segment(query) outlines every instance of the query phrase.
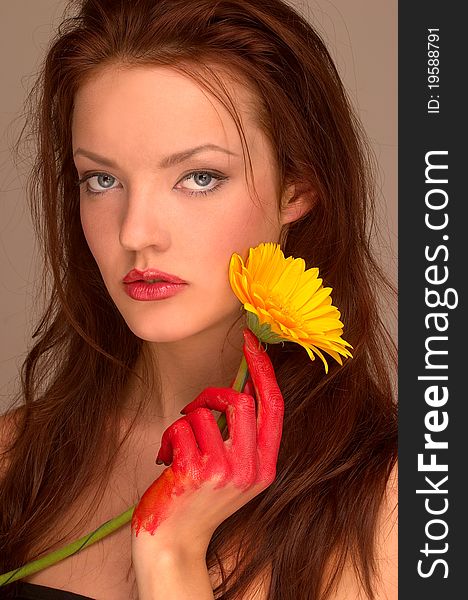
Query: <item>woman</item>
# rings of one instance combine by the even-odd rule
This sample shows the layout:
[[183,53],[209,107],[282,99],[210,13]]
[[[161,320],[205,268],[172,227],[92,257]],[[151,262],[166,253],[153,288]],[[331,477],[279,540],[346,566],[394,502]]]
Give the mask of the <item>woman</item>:
[[[372,205],[372,173],[364,138],[327,50],[311,26],[282,1],[228,0],[85,0],[77,3],[77,15],[64,23],[47,56],[32,104],[33,126],[38,135],[37,163],[30,182],[34,218],[53,282],[47,307],[22,370],[24,404],[3,419],[5,462],[2,487],[1,572],[5,572],[78,538],[136,503],[165,470],[185,463],[187,476],[155,531],[123,528],[80,553],[27,578],[19,594],[42,593],[44,586],[100,600],[138,598],[309,599],[395,598],[396,415],[389,370],[395,351],[378,314],[375,290],[389,285],[370,253],[367,221]],[[272,345],[265,353],[245,330],[245,317],[228,284],[227,267],[233,251],[242,255],[261,242],[279,242],[286,256],[302,257],[333,289],[333,302],[340,310],[354,358],[331,365],[328,374],[297,345]],[[244,353],[251,375],[243,396],[229,389]],[[212,449],[205,471],[194,470],[193,438]],[[224,409],[239,418],[228,421],[230,439],[221,440],[214,418]],[[263,462],[252,469],[252,457],[263,448],[255,402],[265,410]],[[172,279],[146,292],[128,281]],[[220,474],[219,456],[227,457],[236,423],[237,446]],[[222,487],[212,485],[210,473],[224,477]]]

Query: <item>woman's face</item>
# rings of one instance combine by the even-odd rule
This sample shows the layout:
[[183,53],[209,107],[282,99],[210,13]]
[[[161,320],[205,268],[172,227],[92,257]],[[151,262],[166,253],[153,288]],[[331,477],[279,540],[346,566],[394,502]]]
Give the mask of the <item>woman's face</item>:
[[[232,323],[240,314],[240,303],[231,290],[228,279],[228,265],[233,251],[246,259],[249,248],[263,242],[279,240],[282,223],[278,210],[275,165],[267,140],[246,112],[247,90],[237,89],[235,94],[245,130],[251,156],[256,188],[262,204],[250,197],[245,177],[241,142],[234,122],[222,105],[188,78],[168,68],[156,67],[136,67],[128,69],[108,67],[83,84],[76,95],[72,127],[74,160],[80,179],[80,209],[83,231],[110,295],[131,330],[141,339],[157,342],[181,340],[226,322]],[[123,279],[131,269],[154,269],[174,275],[186,282],[175,295],[151,300],[135,299],[128,295]],[[208,144],[213,147],[190,151]]]

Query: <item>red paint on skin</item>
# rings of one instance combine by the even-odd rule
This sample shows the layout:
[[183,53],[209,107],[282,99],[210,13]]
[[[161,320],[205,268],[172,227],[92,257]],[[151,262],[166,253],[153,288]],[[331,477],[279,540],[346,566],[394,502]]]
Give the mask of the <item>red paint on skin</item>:
[[146,490],[135,509],[132,518],[131,527],[137,537],[141,529],[145,530],[153,534],[155,530],[163,520],[167,518],[171,506],[170,502],[174,487],[178,484],[174,481],[174,476],[171,469],[165,469],[159,478]]
[[170,516],[172,506],[175,498],[182,495],[198,489],[203,482],[200,476],[198,480],[181,473],[175,473],[173,467],[168,467],[154,483],[146,490],[135,509],[132,518],[131,527],[137,537],[141,529],[148,531],[152,536],[161,522]]
[[[275,477],[277,457],[281,439],[284,404],[269,357],[253,333],[244,329],[244,350],[251,378],[243,394],[229,388],[207,388],[181,411],[186,415],[173,423],[163,434],[157,461],[170,465],[143,495],[134,512],[132,520],[132,529],[137,536],[142,529],[153,535],[161,522],[169,517],[178,497],[195,492],[205,482],[214,484],[213,490],[232,484],[244,492],[256,483],[263,482],[269,485]],[[230,438],[224,442],[211,409],[225,412]],[[257,415],[255,401],[253,389],[257,399]]]
[[[269,481],[273,479],[276,473],[276,463],[280,445],[284,412],[284,401],[276,381],[273,367],[265,351],[261,350],[257,355],[257,360],[250,360],[246,357],[258,401],[257,434],[257,440],[260,463],[260,478],[265,481]],[[258,348],[258,341],[255,335],[249,330],[244,330],[244,337],[247,345],[252,352]]]

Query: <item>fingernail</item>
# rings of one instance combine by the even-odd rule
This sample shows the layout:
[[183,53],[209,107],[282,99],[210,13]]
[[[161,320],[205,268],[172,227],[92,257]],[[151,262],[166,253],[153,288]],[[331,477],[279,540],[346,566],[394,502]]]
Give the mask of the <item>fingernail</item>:
[[252,381],[249,379],[246,383],[244,387],[244,392],[250,395],[255,396],[255,390]]
[[244,329],[243,333],[245,342],[248,349],[253,352],[257,352],[259,351],[260,343],[257,337],[248,329]]
[[196,406],[196,402],[194,405],[194,401],[191,401],[185,406],[181,409],[180,414],[186,415],[193,410],[194,410],[194,406]]

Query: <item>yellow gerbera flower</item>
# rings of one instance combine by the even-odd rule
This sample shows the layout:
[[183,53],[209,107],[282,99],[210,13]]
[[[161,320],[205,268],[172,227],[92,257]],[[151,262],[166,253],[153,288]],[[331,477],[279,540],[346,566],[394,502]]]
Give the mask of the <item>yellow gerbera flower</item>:
[[333,306],[330,294],[332,288],[322,286],[322,280],[318,276],[318,268],[305,269],[305,261],[301,258],[285,257],[278,244],[269,242],[250,249],[245,266],[241,257],[235,253],[231,257],[229,268],[229,279],[232,290],[242,303],[247,312],[247,325],[260,340],[269,343],[294,342],[304,347],[312,361],[315,353],[321,358],[328,374],[328,364],[321,350],[326,352],[342,365],[341,356],[353,357],[347,347],[352,348],[351,344],[342,339],[343,323],[339,320],[341,315],[337,308]]

